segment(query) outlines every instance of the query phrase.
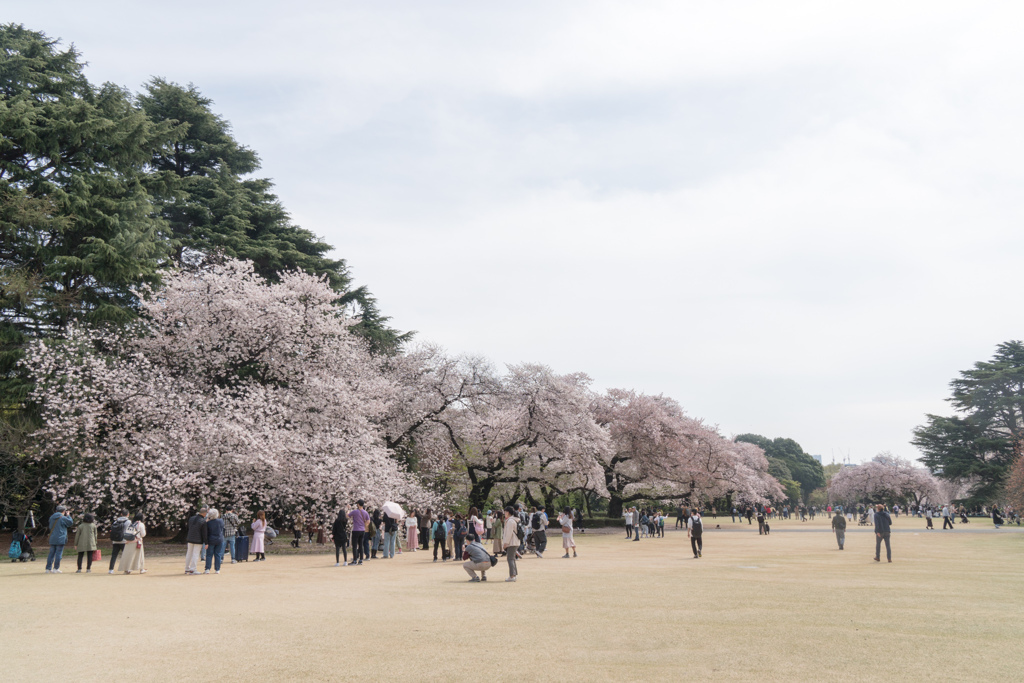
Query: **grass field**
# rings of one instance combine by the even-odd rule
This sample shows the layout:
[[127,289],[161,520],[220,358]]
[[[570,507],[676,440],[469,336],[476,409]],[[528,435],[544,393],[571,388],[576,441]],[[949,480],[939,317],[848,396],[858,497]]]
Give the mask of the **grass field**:
[[893,564],[874,563],[872,530],[849,527],[846,551],[838,551],[825,521],[776,523],[769,538],[727,519],[706,520],[704,558],[692,559],[685,533],[669,532],[665,538],[628,543],[620,534],[578,536],[580,558],[564,561],[553,546],[542,561],[531,556],[520,562],[520,582],[506,585],[503,559],[487,583],[470,584],[460,565],[433,563],[424,551],[346,568],[333,568],[333,555],[270,555],[267,563],[227,565],[221,575],[185,577],[182,557],[150,557],[146,576],[106,575],[105,563],[93,574],[74,575],[73,558],[65,558],[64,575],[45,575],[42,562],[0,565],[0,640],[3,644],[5,680],[133,681],[325,681],[700,680],[723,681],[1021,681],[1024,677],[1020,648],[1024,638],[1024,534],[1015,528],[995,531],[983,519],[952,532],[924,532],[922,520],[896,519]]

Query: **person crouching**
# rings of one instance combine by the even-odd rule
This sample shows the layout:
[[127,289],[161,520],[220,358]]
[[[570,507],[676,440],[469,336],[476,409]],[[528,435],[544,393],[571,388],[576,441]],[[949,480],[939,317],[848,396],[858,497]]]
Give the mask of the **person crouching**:
[[[486,571],[492,567],[490,555],[484,546],[480,543],[479,536],[474,533],[470,533],[467,539],[470,542],[465,547],[465,553],[469,554],[469,559],[462,565],[470,576],[469,582],[478,582],[487,580]],[[475,575],[478,570],[480,572],[480,576]]]

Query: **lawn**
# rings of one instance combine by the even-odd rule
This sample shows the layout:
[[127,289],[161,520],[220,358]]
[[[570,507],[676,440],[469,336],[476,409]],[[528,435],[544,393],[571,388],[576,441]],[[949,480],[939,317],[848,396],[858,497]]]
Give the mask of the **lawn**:
[[706,519],[704,558],[693,560],[684,533],[670,531],[665,538],[627,542],[621,534],[579,536],[579,558],[565,561],[553,547],[542,561],[531,556],[520,562],[520,582],[506,585],[503,559],[486,583],[470,584],[460,566],[432,562],[424,551],[354,567],[334,568],[332,555],[270,555],[267,563],[228,565],[221,575],[185,577],[182,557],[151,557],[146,576],[106,575],[105,567],[89,575],[75,575],[73,557],[65,558],[64,575],[44,575],[42,563],[0,564],[0,642],[4,642],[6,680],[109,681],[117,670],[139,682],[202,679],[222,681],[470,680],[711,681],[1021,680],[1020,644],[1024,638],[1024,534],[1017,528],[995,531],[983,519],[953,531],[923,531],[923,520],[898,518],[893,536],[894,564],[874,563],[872,530],[850,525],[846,550],[838,552],[825,520],[777,522],[768,538],[728,518]]

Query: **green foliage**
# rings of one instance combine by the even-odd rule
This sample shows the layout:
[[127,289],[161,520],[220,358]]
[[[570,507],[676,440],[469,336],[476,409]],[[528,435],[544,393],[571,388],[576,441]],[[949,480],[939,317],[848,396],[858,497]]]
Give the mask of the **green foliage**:
[[145,166],[153,151],[173,140],[176,134],[173,124],[153,122],[134,105],[128,93],[110,83],[95,89],[82,75],[82,64],[73,48],[62,51],[44,34],[15,25],[0,26],[0,274],[0,324],[35,337],[59,333],[71,321],[120,322],[131,319],[136,301],[131,288],[142,283],[157,283],[167,248],[158,233],[159,222],[143,182]]
[[[794,502],[806,501],[812,491],[825,485],[825,475],[821,464],[811,456],[805,453],[802,448],[795,440],[781,437],[772,439],[756,434],[743,434],[736,437],[736,441],[751,443],[762,448],[769,462],[769,473],[776,478],[787,492],[787,496]],[[798,485],[796,490],[791,486],[794,482]]]
[[927,415],[927,424],[915,429],[913,442],[923,453],[922,461],[939,477],[952,480],[970,479],[977,482],[970,492],[969,504],[988,502],[998,497],[1011,464],[1021,451],[1019,445],[1024,429],[1024,342],[1010,341],[998,345],[995,356],[989,361],[976,362],[972,369],[964,371],[949,384],[953,395],[948,399],[960,415],[949,417]]

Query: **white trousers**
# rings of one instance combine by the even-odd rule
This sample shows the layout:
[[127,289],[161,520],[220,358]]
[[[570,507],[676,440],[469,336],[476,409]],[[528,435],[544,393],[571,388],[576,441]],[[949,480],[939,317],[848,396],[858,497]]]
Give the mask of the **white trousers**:
[[186,571],[195,572],[196,570],[202,549],[202,544],[188,543],[187,545],[186,558]]

